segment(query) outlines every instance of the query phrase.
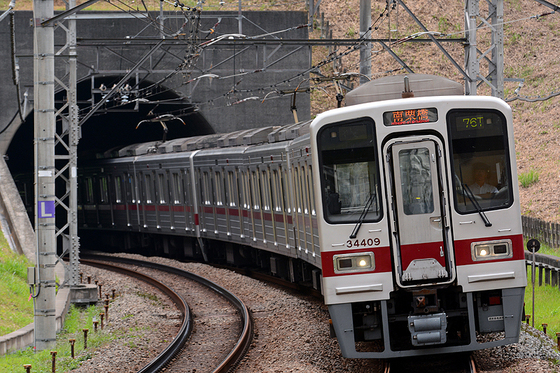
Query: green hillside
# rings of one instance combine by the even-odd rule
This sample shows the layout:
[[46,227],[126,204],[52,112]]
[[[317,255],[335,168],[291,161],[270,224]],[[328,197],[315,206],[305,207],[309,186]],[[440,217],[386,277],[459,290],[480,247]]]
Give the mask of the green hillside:
[[0,231],[0,314],[3,316],[0,319],[0,335],[4,335],[16,330],[33,322],[33,302],[29,298],[29,289],[26,283],[27,267],[32,266],[24,256],[19,256],[12,252],[3,234]]

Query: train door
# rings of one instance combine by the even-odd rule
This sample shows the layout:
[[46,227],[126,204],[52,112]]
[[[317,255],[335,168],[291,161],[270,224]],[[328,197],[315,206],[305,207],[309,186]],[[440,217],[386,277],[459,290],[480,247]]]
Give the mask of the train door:
[[397,281],[404,286],[414,286],[426,282],[449,282],[454,275],[449,247],[447,212],[448,208],[444,182],[445,178],[441,152],[442,144],[437,138],[432,136],[405,140],[396,138],[385,145],[388,172],[394,187],[388,189],[393,191],[393,206],[392,210],[396,243],[395,259],[398,270]]

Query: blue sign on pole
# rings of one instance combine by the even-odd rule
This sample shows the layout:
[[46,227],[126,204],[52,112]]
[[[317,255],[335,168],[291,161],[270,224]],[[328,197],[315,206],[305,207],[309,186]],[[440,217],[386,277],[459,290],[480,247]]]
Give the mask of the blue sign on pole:
[[54,218],[55,216],[55,201],[39,201],[38,210],[38,217],[41,218]]

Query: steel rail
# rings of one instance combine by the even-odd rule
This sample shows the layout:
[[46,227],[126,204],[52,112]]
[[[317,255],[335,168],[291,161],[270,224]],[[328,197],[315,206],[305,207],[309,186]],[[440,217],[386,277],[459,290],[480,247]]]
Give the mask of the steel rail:
[[99,260],[109,260],[110,257],[98,256],[91,256],[92,259],[80,259],[81,264],[88,265],[108,270],[126,275],[140,280],[159,289],[172,300],[183,315],[183,321],[180,329],[172,343],[149,363],[137,372],[140,373],[153,373],[158,372],[167,365],[170,360],[181,350],[191,334],[193,326],[191,313],[187,303],[183,299],[182,297],[169,287],[150,276],[122,267],[98,261]]
[[[234,347],[213,372],[218,373],[227,372],[238,364],[245,354],[251,344],[253,333],[253,324],[251,316],[247,307],[237,296],[213,282],[203,277],[190,272],[173,267],[161,264],[134,259],[110,256],[85,254],[81,256],[91,258],[95,257],[98,260],[108,261],[154,269],[184,277],[197,282],[212,290],[226,299],[238,310],[243,324],[242,330],[238,339]],[[157,372],[158,370],[149,371],[147,370],[142,370],[137,373]],[[172,357],[170,357],[165,364],[161,365],[160,369],[170,361]],[[86,264],[82,258],[82,262]]]

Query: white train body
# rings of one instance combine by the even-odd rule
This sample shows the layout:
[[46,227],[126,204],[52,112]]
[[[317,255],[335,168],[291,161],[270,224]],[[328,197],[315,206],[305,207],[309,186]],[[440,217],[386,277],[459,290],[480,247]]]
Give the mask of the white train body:
[[[295,282],[308,282],[321,289],[332,319],[333,328],[345,357],[382,358],[465,351],[512,343],[518,341],[526,281],[511,110],[503,101],[490,97],[438,96],[377,101],[324,112],[310,123],[192,139],[174,139],[155,148],[143,143],[121,150],[118,157],[97,160],[80,169],[80,224],[87,241],[100,237],[98,229],[107,232],[104,239],[125,247],[147,246],[155,241],[160,252],[175,256],[197,256],[239,265],[254,264]],[[484,173],[487,194],[475,189],[475,172]],[[481,338],[490,332],[494,339]]]
[[[505,337],[490,344],[515,342],[518,336],[526,277],[517,183],[511,110],[502,100],[486,97],[445,96],[383,101],[353,106],[319,115],[311,126],[314,173],[316,195],[326,195],[318,208],[318,226],[321,243],[323,290],[344,355],[350,357],[391,357],[420,354],[470,350],[481,348],[476,338],[484,331],[505,331]],[[489,181],[500,187],[487,195],[469,194],[474,164],[486,163]],[[407,112],[411,118],[410,123],[395,122],[393,118]],[[332,197],[340,202],[334,209],[329,204]]]

